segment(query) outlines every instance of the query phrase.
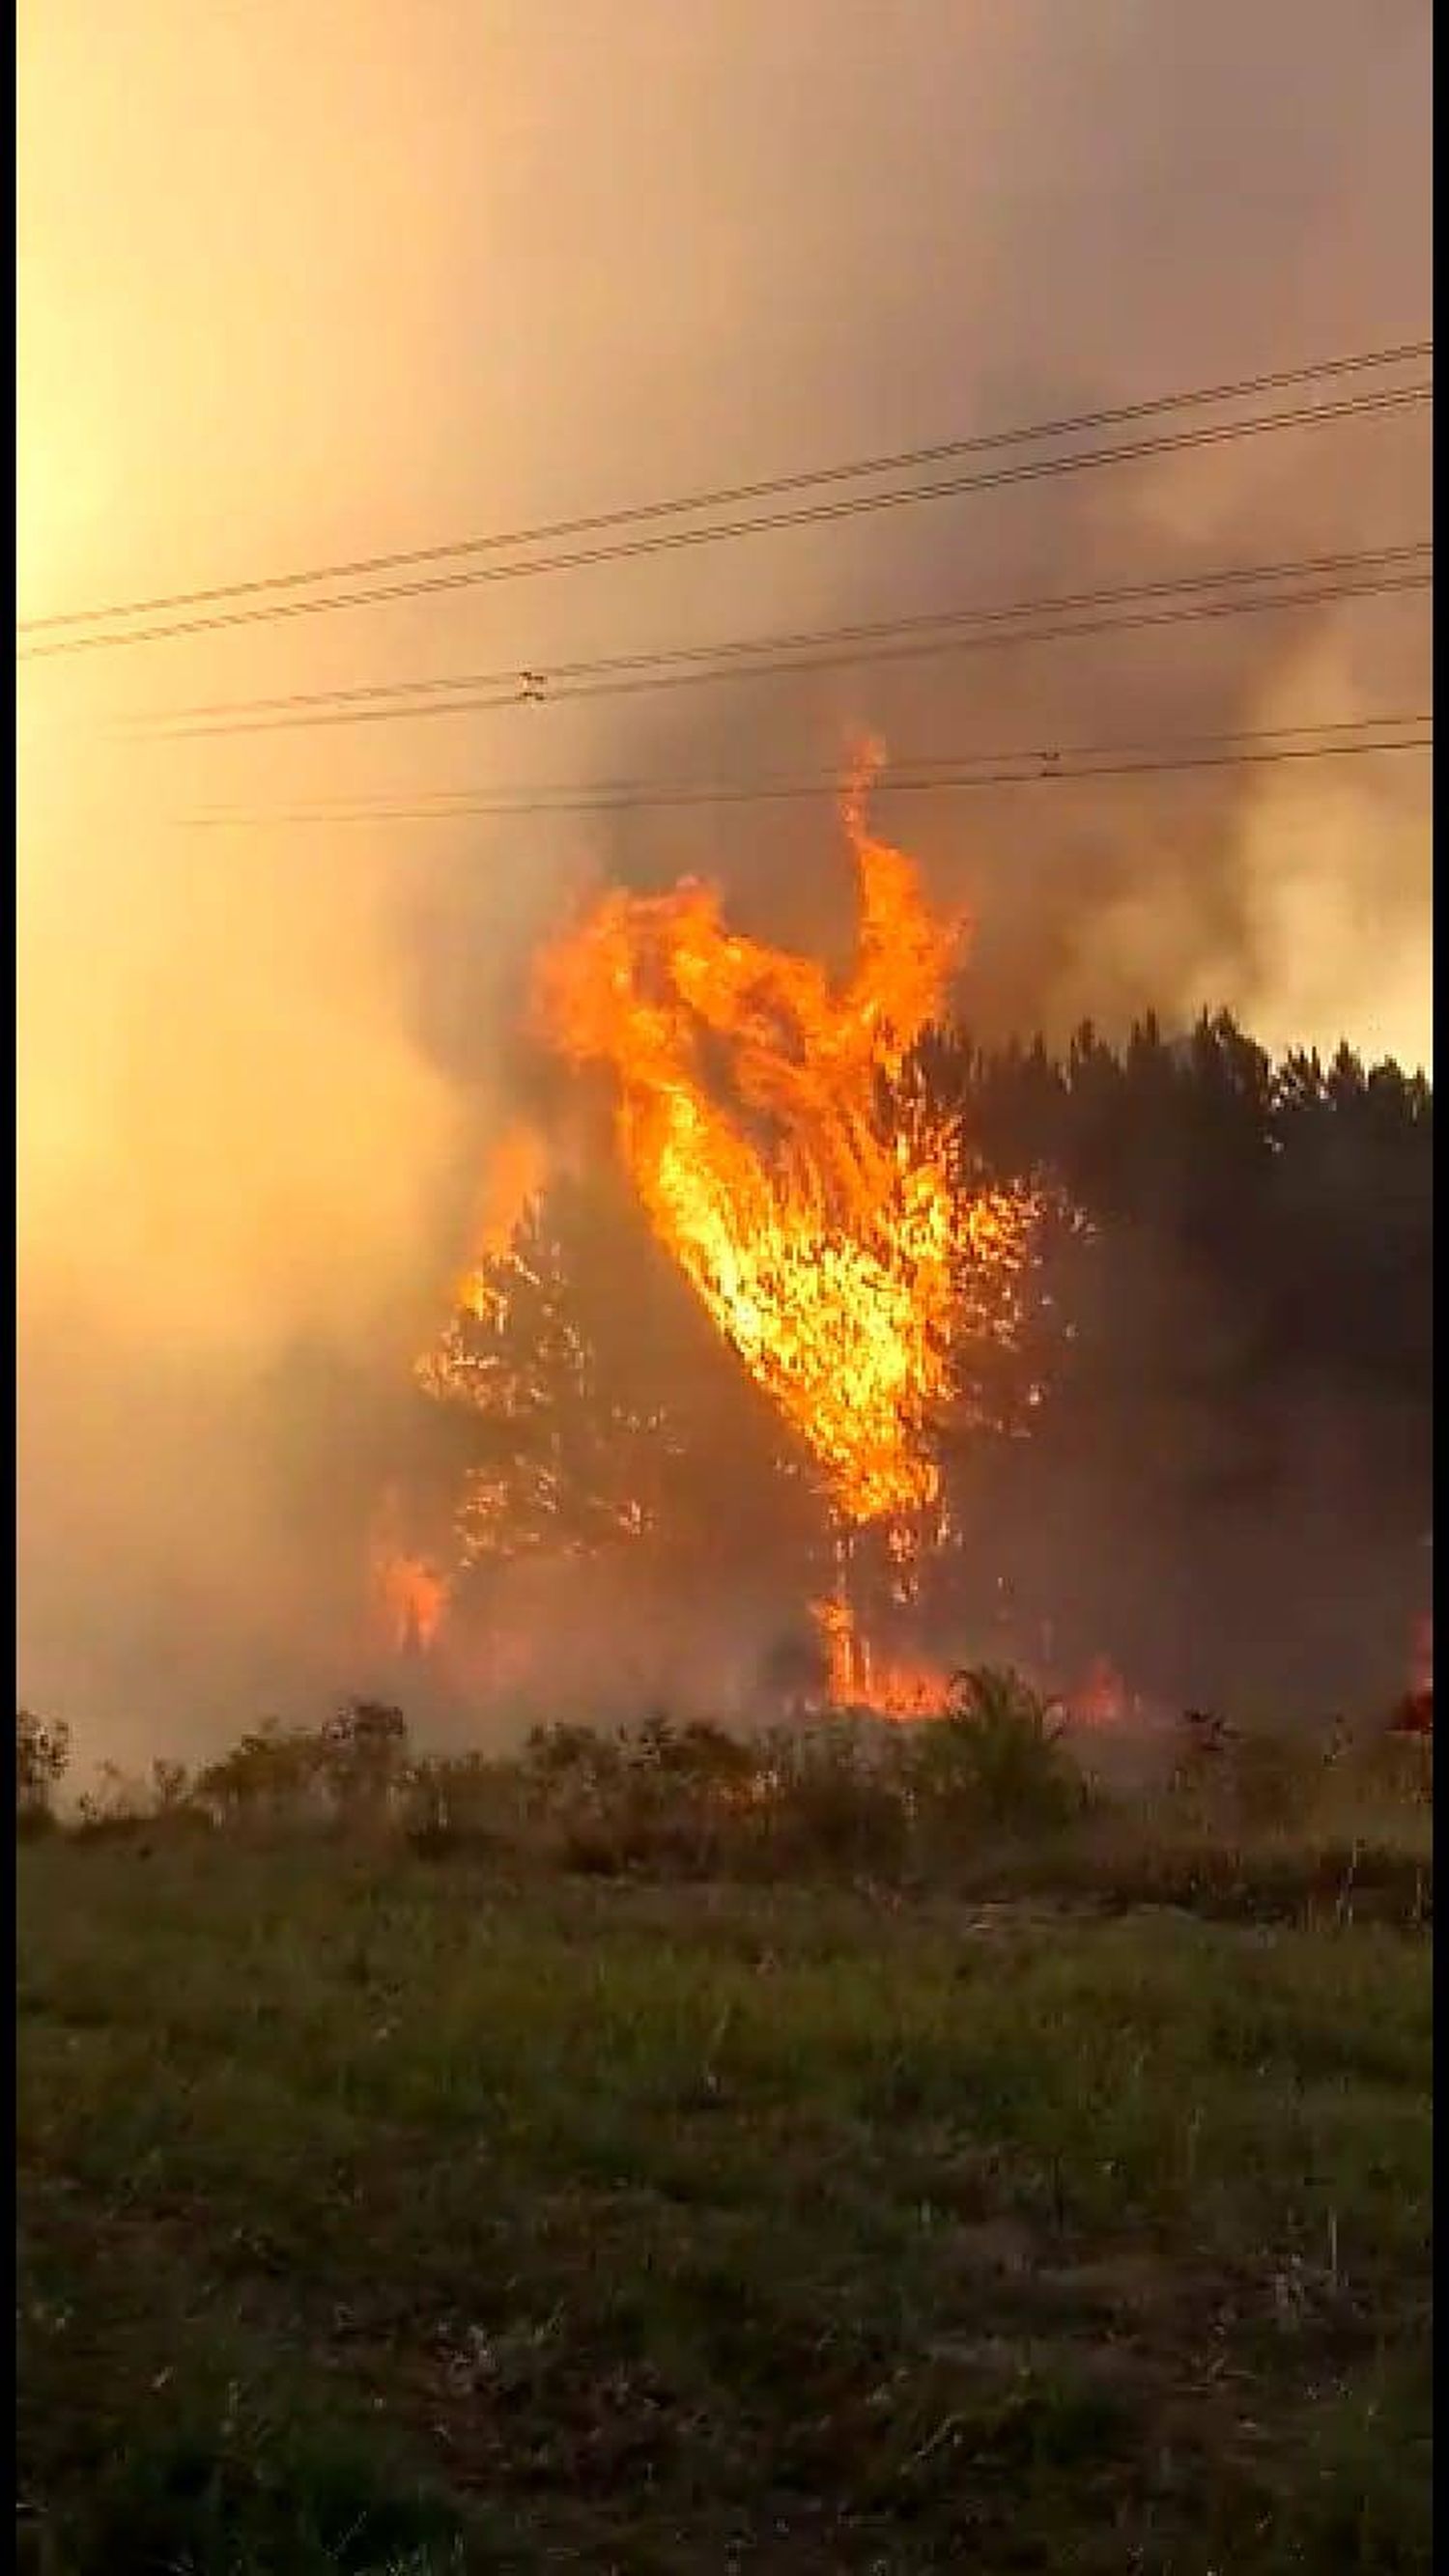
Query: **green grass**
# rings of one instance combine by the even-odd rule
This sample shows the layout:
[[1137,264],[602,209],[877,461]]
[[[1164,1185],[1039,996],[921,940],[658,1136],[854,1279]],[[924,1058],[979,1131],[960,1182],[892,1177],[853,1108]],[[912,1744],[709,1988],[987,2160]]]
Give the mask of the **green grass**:
[[161,1835],[109,1842],[52,1837],[20,1850],[19,2088],[21,2562],[46,2571],[532,2571],[925,2571],[1409,2571],[1428,2567],[1430,1958],[1421,1934],[1348,1919],[1253,1923],[809,1889],[505,1878],[470,1860]]

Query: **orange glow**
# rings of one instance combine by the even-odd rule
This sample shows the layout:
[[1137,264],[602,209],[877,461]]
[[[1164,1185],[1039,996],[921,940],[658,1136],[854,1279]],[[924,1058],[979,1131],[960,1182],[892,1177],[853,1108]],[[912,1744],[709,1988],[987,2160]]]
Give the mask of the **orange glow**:
[[436,1641],[447,1605],[448,1589],[446,1579],[424,1559],[403,1549],[395,1540],[396,1503],[389,1496],[374,1535],[371,1560],[373,1598],[392,1647],[400,1653],[429,1651]]
[[943,1669],[926,1661],[882,1657],[861,1633],[847,1601],[838,1594],[812,1604],[812,1614],[827,1658],[826,1699],[831,1706],[865,1709],[877,1716],[904,1721],[942,1715],[949,1701],[949,1677]]
[[394,1643],[400,1651],[430,1649],[436,1640],[447,1601],[447,1581],[419,1558],[401,1555],[378,1560],[376,1567],[377,1595],[386,1615]]
[[1088,1726],[1117,1724],[1125,1719],[1133,1706],[1123,1676],[1106,1656],[1098,1655],[1091,1662],[1084,1680],[1067,1698],[1068,1712],[1076,1722]]
[[1433,1731],[1433,1624],[1431,1615],[1424,1615],[1415,1622],[1408,1689],[1399,1703],[1390,1722],[1394,1733],[1431,1740]]
[[531,1127],[518,1121],[505,1132],[492,1157],[475,1235],[472,1263],[457,1287],[457,1301],[459,1308],[483,1321],[492,1311],[497,1297],[487,1278],[486,1265],[505,1257],[527,1209],[539,1199],[547,1176],[548,1152],[543,1138]]

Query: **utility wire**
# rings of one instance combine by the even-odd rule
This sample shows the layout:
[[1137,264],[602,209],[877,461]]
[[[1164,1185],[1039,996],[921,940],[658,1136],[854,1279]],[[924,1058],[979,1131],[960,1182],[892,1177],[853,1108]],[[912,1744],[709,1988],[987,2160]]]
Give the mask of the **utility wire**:
[[[924,757],[872,782],[871,795],[962,791],[983,786],[1019,786],[1297,761],[1433,750],[1432,719],[1415,715],[1171,738],[1153,745],[1122,742],[1051,749],[946,754]],[[469,796],[468,791],[446,791],[433,801],[303,805],[258,811],[209,809],[179,818],[187,828],[254,828],[275,823],[450,821],[476,816],[509,819],[534,815],[610,814],[652,809],[812,799],[839,795],[839,773],[806,778],[774,779],[737,787],[700,784],[601,783],[576,791],[552,790]],[[1284,742],[1282,735],[1312,733],[1337,737],[1309,743]],[[1392,737],[1381,741],[1349,738],[1371,728]]]
[[546,702],[563,687],[588,680],[685,668],[707,677],[730,676],[729,666],[762,656],[793,655],[819,646],[865,645],[967,625],[992,626],[1029,617],[1123,604],[1250,583],[1421,564],[1433,554],[1432,539],[1401,545],[1238,567],[1135,584],[991,605],[966,606],[880,621],[576,661],[295,692],[252,699],[196,703],[133,719],[130,730],[203,735],[271,727],[252,721],[270,718],[305,724],[322,711],[345,721],[353,707],[386,718],[450,711],[447,701],[474,690],[472,705]]
[[163,594],[21,621],[16,631],[24,636],[58,628],[158,613],[281,588],[302,587],[446,560],[461,555],[545,543],[708,508],[728,507],[877,473],[903,471],[1017,443],[1115,426],[1173,409],[1287,389],[1292,386],[1431,358],[1434,341],[1426,339],[1104,409],[748,483],[721,487],[515,530],[336,562],[189,591]]
[[[971,765],[1017,761],[1081,760],[1144,753],[1161,754],[1238,744],[1278,744],[1306,736],[1341,738],[1433,727],[1430,711],[1213,730],[1062,745],[1047,751],[1020,745],[936,754],[897,753],[891,768],[913,776],[939,770],[957,772]],[[591,800],[625,799],[669,789],[671,782],[638,778],[595,781],[583,786],[462,787],[425,792],[428,803],[475,805],[478,801],[515,803],[536,811],[551,797],[573,805],[581,795]],[[425,800],[422,792],[359,799],[355,794],[313,799],[288,806],[287,811],[328,812],[365,803],[368,811],[382,812],[393,806],[411,808]],[[838,791],[841,773],[839,761],[803,774],[797,769],[763,773],[752,783],[760,788],[813,781]],[[252,809],[223,804],[203,810],[219,819],[245,819]],[[692,793],[712,782],[683,782]]]
[[119,631],[50,634],[20,645],[21,660],[111,648],[448,592],[783,531],[1052,477],[1228,443],[1263,434],[1362,417],[1383,416],[1432,402],[1432,379],[1405,386],[1161,435],[1150,439],[1044,458],[785,510],[661,532],[499,564],[479,564],[398,583],[208,612]]
[[[737,660],[706,668],[637,673],[567,684],[543,692],[543,703],[553,705],[745,679],[764,679],[857,666],[864,662],[885,665],[971,652],[1168,627],[1262,612],[1431,589],[1433,573],[1425,570],[1348,583],[1329,582],[1249,596],[1207,600],[1016,628],[1005,627],[871,648],[857,645],[828,654]],[[515,707],[536,693],[514,686],[507,694],[326,710],[180,728],[162,738],[192,739],[502,711]]]

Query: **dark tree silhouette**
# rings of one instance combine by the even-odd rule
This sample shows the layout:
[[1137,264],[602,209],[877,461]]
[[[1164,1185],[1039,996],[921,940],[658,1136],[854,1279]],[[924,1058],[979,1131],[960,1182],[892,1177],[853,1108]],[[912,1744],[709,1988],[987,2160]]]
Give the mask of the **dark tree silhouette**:
[[[1060,1052],[1038,1039],[983,1048],[959,1025],[930,1032],[903,1078],[916,1111],[957,1121],[964,1174],[1044,1179],[1049,1193],[1017,1348],[964,1350],[961,1407],[937,1423],[947,1533],[911,1611],[931,1642],[960,1661],[985,1649],[1064,1669],[1104,1650],[1151,1693],[1218,1706],[1257,1692],[1304,1703],[1401,1688],[1412,1620],[1427,1604],[1431,1490],[1432,1085],[1351,1053],[1270,1056],[1221,1012],[1172,1037],[1150,1016],[1115,1045],[1085,1023]],[[467,1413],[476,1552],[643,1544],[728,1574],[732,1548],[808,1552],[819,1484],[718,1346],[681,1280],[623,1204],[605,1228],[565,1191],[523,1244],[498,1312],[456,1325],[445,1365]]]

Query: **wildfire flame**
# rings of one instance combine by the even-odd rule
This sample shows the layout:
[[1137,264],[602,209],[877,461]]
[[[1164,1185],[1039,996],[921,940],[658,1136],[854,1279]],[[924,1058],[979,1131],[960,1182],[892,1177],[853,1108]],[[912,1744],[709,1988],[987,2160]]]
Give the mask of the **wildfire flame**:
[[613,891],[541,962],[537,1018],[543,1036],[576,1065],[603,1064],[615,1082],[617,1147],[646,1214],[734,1353],[823,1469],[840,1520],[850,1525],[919,1513],[936,1499],[939,1478],[925,1441],[930,1413],[950,1393],[950,1335],[964,1274],[997,1290],[997,1323],[1006,1326],[1033,1208],[1025,1192],[987,1189],[963,1193],[953,1167],[950,1127],[882,1117],[880,1093],[939,1010],[963,926],[929,910],[910,859],[866,832],[864,763],[851,782],[842,808],[860,885],[857,964],[838,990],[817,961],[768,947],[725,928],[718,890],[691,880],[658,898]]
[[[944,1675],[877,1654],[863,1632],[851,1585],[856,1534],[878,1532],[892,1600],[912,1599],[922,1550],[942,1535],[933,1428],[947,1406],[967,1410],[954,1363],[964,1341],[1014,1342],[1022,1313],[1021,1283],[1039,1203],[1031,1191],[970,1182],[955,1122],[906,1079],[912,1047],[939,1016],[967,925],[930,909],[911,859],[869,834],[864,805],[878,752],[860,756],[841,800],[860,906],[854,967],[838,982],[816,960],[762,944],[727,928],[718,889],[691,879],[654,898],[612,889],[538,960],[533,989],[534,1032],[567,1063],[608,1077],[618,1154],[644,1214],[730,1350],[814,1463],[828,1503],[839,1573],[833,1598],[813,1605],[833,1699],[918,1716],[944,1704]],[[525,1220],[538,1204],[549,1156],[536,1132],[516,1126],[496,1151],[453,1321],[418,1373],[435,1396],[472,1405],[500,1426],[527,1418],[540,1390],[507,1354],[507,1321],[520,1296],[537,1305],[541,1348],[582,1387],[590,1363],[551,1278],[543,1240],[525,1251]],[[541,1463],[478,1469],[468,1478],[457,1525],[461,1563],[472,1566],[537,1544],[551,1520],[548,1455]],[[425,1566],[394,1554],[386,1594],[420,1639],[434,1632],[447,1592]],[[596,1529],[638,1536],[649,1519],[642,1500],[593,1508]]]
[[536,1129],[518,1121],[500,1138],[491,1160],[475,1233],[471,1265],[457,1286],[458,1309],[485,1321],[496,1308],[497,1292],[489,1267],[507,1257],[525,1211],[540,1195],[548,1172],[548,1148]]
[[842,1591],[810,1605],[825,1654],[827,1702],[836,1708],[865,1708],[882,1717],[907,1720],[942,1714],[950,1700],[950,1681],[945,1669],[928,1661],[882,1656],[862,1631],[851,1605]]
[[445,1577],[432,1565],[399,1544],[396,1496],[387,1495],[374,1532],[371,1555],[372,1596],[393,1650],[427,1652],[435,1642],[447,1606],[448,1585]]
[[434,1644],[446,1606],[448,1594],[447,1581],[423,1560],[405,1553],[378,1560],[375,1578],[377,1596],[397,1650],[427,1650]]

